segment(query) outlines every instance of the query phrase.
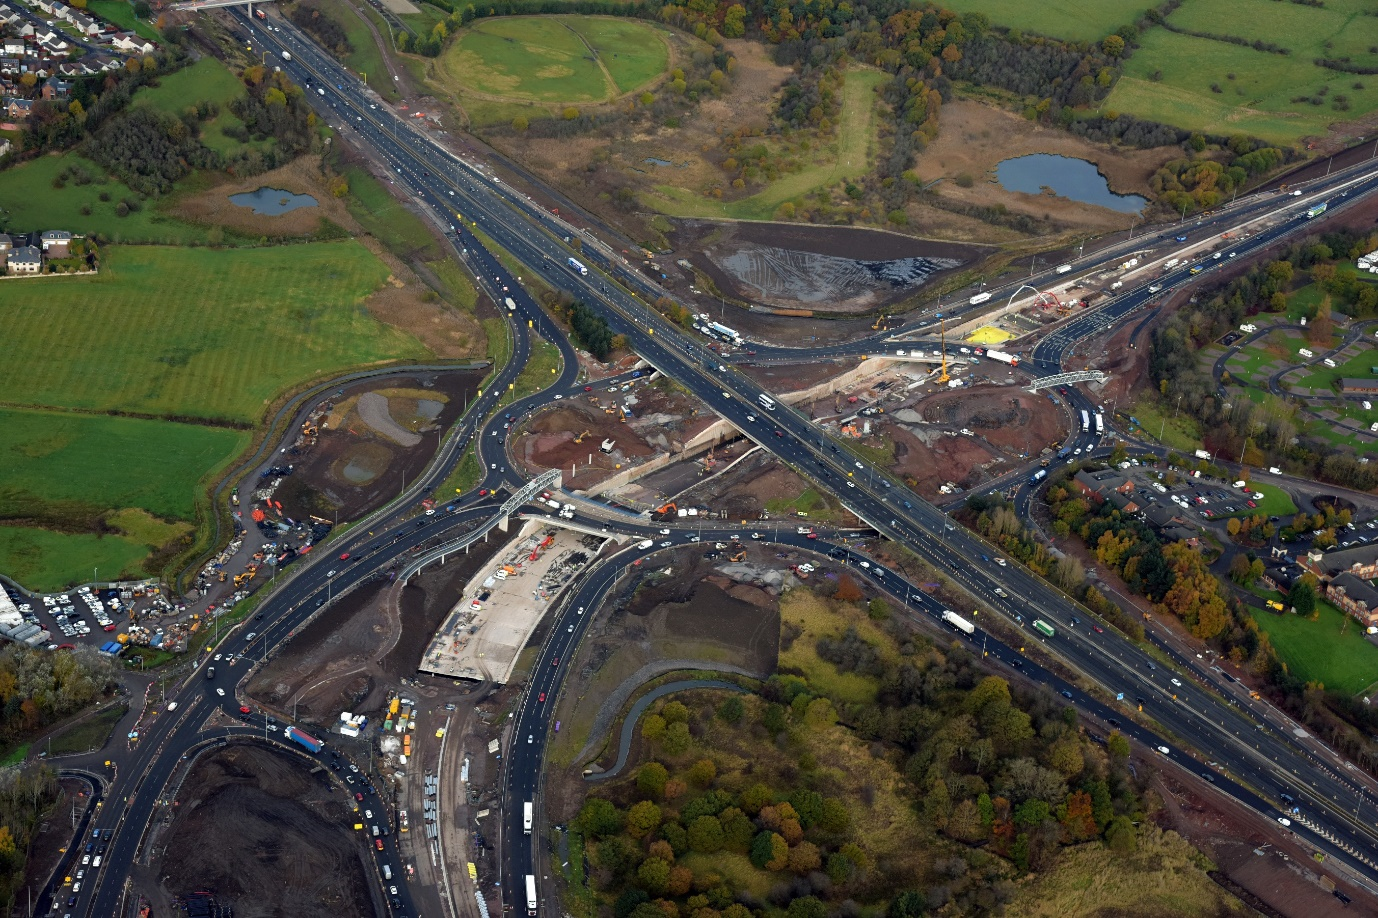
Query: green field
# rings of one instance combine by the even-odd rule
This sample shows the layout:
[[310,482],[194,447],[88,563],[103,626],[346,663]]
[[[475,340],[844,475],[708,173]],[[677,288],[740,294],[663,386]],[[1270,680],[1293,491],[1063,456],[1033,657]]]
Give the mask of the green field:
[[[108,179],[104,168],[74,153],[46,156],[0,172],[0,200],[3,204],[5,225],[13,227],[56,226],[81,234],[98,234],[117,242],[182,244],[207,241],[209,228],[186,223],[160,214],[153,202],[144,202],[140,209],[123,218],[116,215],[116,208],[122,199],[138,200],[139,196],[118,180]],[[59,190],[53,183],[68,166],[80,167],[96,180],[82,186],[70,180]],[[83,206],[90,207],[90,215],[81,213]],[[103,192],[110,200],[99,200]],[[43,189],[41,194],[34,193],[34,189]]]
[[1141,398],[1133,407],[1132,416],[1137,418],[1140,426],[1148,436],[1159,441],[1165,446],[1189,454],[1202,446],[1200,433],[1195,419],[1183,413],[1163,410],[1162,406],[1148,398]]
[[144,419],[58,412],[0,409],[0,424],[6,432],[0,458],[0,519],[43,515],[34,509],[50,505],[64,505],[79,513],[83,507],[101,511],[119,508],[140,508],[162,518],[191,521],[195,518],[194,495],[198,481],[206,472],[238,454],[249,443],[248,431]]
[[[1351,619],[1341,635],[1346,616],[1328,603],[1320,603],[1320,617],[1315,623],[1299,615],[1255,612],[1254,616],[1261,629],[1268,634],[1279,656],[1293,673],[1307,680],[1323,682],[1327,689],[1347,693],[1357,693],[1378,680],[1378,650],[1364,638],[1364,628]],[[1269,598],[1283,598],[1272,594]]]
[[832,154],[799,171],[783,176],[756,194],[734,202],[715,201],[683,188],[671,186],[657,186],[658,195],[643,198],[648,205],[671,216],[753,220],[773,219],[781,205],[821,187],[830,187],[870,171],[875,150],[875,89],[888,79],[882,72],[866,69],[854,69],[847,72],[842,95],[842,110]]
[[101,579],[138,578],[146,576],[141,566],[151,547],[128,537],[109,535],[59,533],[41,529],[0,525],[0,570],[29,589],[44,592],[58,591],[90,580],[94,568],[99,568]]
[[1122,26],[1133,22],[1147,7],[1130,5],[1114,0],[1089,0],[1083,3],[1072,0],[1047,0],[1041,3],[1029,3],[1022,0],[949,0],[941,6],[959,13],[977,12],[986,15],[992,23],[1052,37],[1083,41],[1098,41]]
[[[216,59],[207,57],[159,80],[157,86],[146,88],[137,93],[132,103],[132,107],[144,107],[176,116],[192,104],[203,101],[215,102],[221,111],[215,118],[203,123],[201,140],[205,145],[222,153],[229,153],[246,145],[224,134],[224,128],[231,126],[242,126],[243,122],[229,110],[230,102],[245,95],[245,90],[241,80]],[[249,143],[253,147],[264,148],[272,145],[270,141]]]
[[361,300],[384,283],[389,271],[360,244],[350,241],[247,250],[186,249],[147,247],[107,249],[99,276],[11,282],[0,305],[0,324],[12,349],[26,356],[0,366],[0,390],[11,405],[68,407],[226,421],[248,426],[258,422],[271,399],[298,382],[366,364],[427,356],[418,341],[371,318]]
[[127,0],[88,0],[87,11],[102,19],[112,23],[127,31],[133,31],[141,37],[160,43],[164,40],[150,21],[137,19],[132,6]]
[[114,704],[105,709],[78,722],[51,737],[45,748],[52,755],[61,755],[83,753],[102,748],[109,739],[112,732],[128,711],[128,705]]
[[[1324,133],[1332,122],[1354,120],[1378,108],[1378,79],[1319,68],[1314,58],[1351,56],[1354,65],[1378,67],[1378,56],[1367,52],[1378,29],[1361,27],[1373,19],[1361,15],[1361,0],[1328,0],[1323,8],[1261,0],[1188,0],[1168,21],[1183,28],[1272,42],[1292,50],[1285,56],[1155,28],[1140,37],[1141,46],[1125,65],[1125,72],[1104,104],[1104,108],[1211,133],[1244,133],[1287,145],[1305,136]],[[1336,96],[1347,96],[1349,110],[1337,111],[1332,102]],[[1321,103],[1291,100],[1303,96]],[[1150,77],[1160,70],[1162,77],[1156,82]]]
[[1269,484],[1251,481],[1247,490],[1264,494],[1263,500],[1256,500],[1255,508],[1249,508],[1244,501],[1251,498],[1240,496],[1234,499],[1233,505],[1239,508],[1235,514],[1216,514],[1214,518],[1219,519],[1230,516],[1247,517],[1256,515],[1290,517],[1298,511],[1292,498],[1284,490]]
[[413,211],[395,197],[366,170],[355,166],[344,167],[343,173],[349,183],[350,193],[346,203],[351,214],[367,232],[400,257],[416,257],[426,261],[443,258],[445,254],[440,251],[430,230]]
[[641,21],[568,16],[544,16],[483,19],[469,27],[449,48],[438,63],[441,75],[461,88],[490,98],[542,103],[591,103],[609,100],[651,82],[665,72],[669,61],[669,46],[654,28]]

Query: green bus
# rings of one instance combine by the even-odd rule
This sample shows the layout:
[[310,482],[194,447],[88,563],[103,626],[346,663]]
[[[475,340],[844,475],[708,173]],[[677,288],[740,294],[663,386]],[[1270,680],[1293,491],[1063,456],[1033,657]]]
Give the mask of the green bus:
[[1033,628],[1047,637],[1051,637],[1055,636],[1055,632],[1054,628],[1043,620],[1040,619],[1033,622]]

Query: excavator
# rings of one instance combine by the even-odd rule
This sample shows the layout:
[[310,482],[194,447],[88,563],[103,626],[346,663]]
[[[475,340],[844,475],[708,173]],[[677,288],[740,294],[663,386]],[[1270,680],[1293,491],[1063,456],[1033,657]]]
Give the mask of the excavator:
[[582,443],[585,438],[590,435],[591,431],[589,430],[585,430],[574,438],[573,442],[576,444]]
[[677,503],[671,502],[660,507],[653,511],[653,515],[660,516],[677,513]]
[[744,550],[732,555],[728,557],[731,562],[740,562],[745,560],[746,554],[745,550]]

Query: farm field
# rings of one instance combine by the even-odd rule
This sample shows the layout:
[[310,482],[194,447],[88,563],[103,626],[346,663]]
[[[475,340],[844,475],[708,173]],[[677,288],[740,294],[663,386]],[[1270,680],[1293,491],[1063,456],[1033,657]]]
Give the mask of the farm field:
[[1081,41],[1099,41],[1122,26],[1133,22],[1142,13],[1141,9],[1111,0],[1092,0],[1085,2],[1070,0],[1049,0],[1043,3],[1032,4],[1015,0],[948,0],[941,6],[959,13],[980,13],[986,15],[992,23],[1052,37]]
[[448,49],[438,63],[437,71],[446,82],[482,98],[550,104],[603,102],[647,84],[665,72],[669,63],[669,46],[653,27],[641,21],[568,16],[486,18],[471,25]]
[[249,443],[248,431],[145,419],[56,412],[0,409],[0,423],[6,432],[0,475],[0,518],[60,516],[87,511],[101,512],[119,508],[139,508],[164,519],[194,520],[194,491],[204,473],[238,454]]
[[843,90],[842,111],[835,144],[829,148],[832,154],[795,173],[785,175],[757,193],[741,200],[730,202],[714,201],[688,189],[672,186],[657,186],[657,195],[643,197],[647,204],[670,216],[754,220],[770,220],[782,204],[818,188],[831,186],[870,171],[876,128],[874,119],[875,89],[885,81],[885,75],[878,71],[854,69],[847,72]]
[[[122,199],[138,200],[138,196],[120,181],[108,177],[103,167],[74,153],[58,156],[45,156],[0,172],[0,201],[4,201],[6,224],[13,227],[58,226],[79,234],[99,234],[115,242],[181,244],[207,241],[209,228],[184,222],[160,213],[155,203],[147,202],[124,217],[117,216],[116,209]],[[70,166],[82,169],[95,179],[89,184],[81,185],[69,179],[61,188],[55,187],[55,180]],[[90,208],[90,215],[81,213],[83,205]],[[44,189],[42,194],[31,193],[34,188]],[[100,200],[103,192],[110,200]]]
[[[1319,619],[1313,622],[1302,616],[1287,613],[1276,615],[1269,612],[1255,612],[1254,617],[1261,629],[1268,634],[1274,647],[1291,672],[1309,681],[1321,681],[1327,689],[1348,693],[1357,693],[1378,680],[1378,649],[1364,639],[1362,626],[1351,620],[1341,635],[1345,616],[1338,609],[1321,601]],[[1266,598],[1283,599],[1279,594],[1269,594]]]
[[[1292,51],[1287,56],[1156,28],[1139,37],[1141,46],[1125,64],[1124,74],[1104,104],[1104,108],[1211,133],[1243,132],[1280,144],[1291,144],[1306,136],[1325,133],[1333,122],[1358,119],[1378,107],[1378,80],[1318,67],[1314,58],[1350,55],[1357,66],[1376,66],[1378,57],[1353,44],[1364,30],[1343,25],[1360,15],[1357,0],[1346,0],[1320,7],[1275,4],[1269,0],[1189,0],[1168,20],[1179,27],[1286,45]],[[1291,29],[1278,29],[1275,24],[1280,15],[1297,24]],[[1343,95],[1349,108],[1339,111],[1334,100]],[[1331,50],[1321,51],[1326,40],[1335,43]]]
[[247,427],[258,422],[267,404],[279,393],[301,381],[355,366],[427,356],[418,341],[377,321],[364,308],[363,299],[383,284],[389,271],[360,244],[350,241],[247,250],[184,249],[149,247],[107,249],[101,275],[19,283],[0,306],[0,320],[11,346],[27,355],[0,368],[0,387],[11,405],[68,407],[100,411],[123,411],[190,419],[210,419]]

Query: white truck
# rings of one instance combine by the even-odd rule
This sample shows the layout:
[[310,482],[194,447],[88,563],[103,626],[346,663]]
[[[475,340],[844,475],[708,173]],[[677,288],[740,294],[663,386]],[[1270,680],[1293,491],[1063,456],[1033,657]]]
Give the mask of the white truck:
[[523,804],[523,833],[529,836],[532,832],[533,818],[533,802],[528,801]]
[[1019,362],[1019,358],[1014,355],[992,349],[987,351],[987,357],[1012,366],[1018,366]]
[[975,627],[971,622],[949,610],[944,610],[941,616],[942,620],[945,622],[969,635],[975,634]]
[[1210,453],[1205,450],[1199,449],[1194,451],[1196,458],[1204,460],[1209,460],[1212,458]]
[[1069,264],[1059,265],[1056,269],[1056,274],[1064,274],[1070,272],[1073,267]]
[[978,305],[990,301],[992,298],[992,294],[988,292],[982,292],[969,298],[969,305]]
[[509,297],[504,298],[504,305],[508,308],[510,312],[514,312],[516,308],[516,305],[513,299]]
[[588,276],[588,270],[586,266],[582,264],[579,260],[572,257],[567,258],[567,265],[574,271],[582,276]]

